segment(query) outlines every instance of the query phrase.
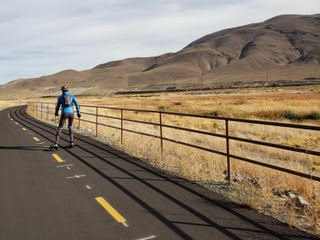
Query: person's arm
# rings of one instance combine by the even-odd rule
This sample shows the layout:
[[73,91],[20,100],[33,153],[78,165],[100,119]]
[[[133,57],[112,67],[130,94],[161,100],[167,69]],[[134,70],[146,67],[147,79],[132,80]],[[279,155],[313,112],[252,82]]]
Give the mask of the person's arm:
[[77,97],[73,97],[73,101],[76,107],[78,119],[79,118],[81,117],[80,111],[80,107],[78,102],[76,98]]
[[58,116],[59,109],[61,104],[62,104],[62,100],[61,96],[60,96],[57,101],[55,112],[55,116]]

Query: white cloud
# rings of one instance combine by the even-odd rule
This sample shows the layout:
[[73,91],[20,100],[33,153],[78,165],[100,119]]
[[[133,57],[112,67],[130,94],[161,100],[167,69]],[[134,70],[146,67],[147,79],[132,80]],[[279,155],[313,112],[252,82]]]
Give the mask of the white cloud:
[[51,1],[47,0],[3,0],[0,12],[0,30],[1,34],[0,43],[0,84],[20,77],[34,77],[49,74],[66,69],[75,69],[79,70],[88,69],[96,65],[107,61],[129,57],[157,55],[172,51],[178,51],[186,45],[204,35],[226,28],[262,21],[277,15],[290,13],[301,14],[314,14],[316,9],[320,9],[320,0],[295,1],[283,0],[246,0],[242,1],[230,0],[178,0],[174,1],[164,0],[92,0],[88,1],[64,0]]

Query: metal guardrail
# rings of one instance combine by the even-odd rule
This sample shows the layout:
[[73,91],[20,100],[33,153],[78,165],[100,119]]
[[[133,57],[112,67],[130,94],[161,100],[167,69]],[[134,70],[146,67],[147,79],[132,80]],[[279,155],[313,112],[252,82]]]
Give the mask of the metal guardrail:
[[[273,126],[285,128],[300,129],[314,131],[320,131],[320,127],[318,126],[305,125],[289,123],[283,123],[268,121],[243,119],[222,117],[208,116],[182,113],[135,109],[110,107],[99,106],[81,105],[82,108],[92,108],[94,113],[85,112],[81,112],[82,115],[95,116],[95,121],[93,121],[82,119],[78,119],[78,128],[80,128],[81,122],[86,122],[95,125],[95,134],[98,138],[98,130],[99,126],[103,126],[115,129],[120,130],[120,136],[121,144],[123,141],[123,132],[128,132],[142,135],[160,139],[160,146],[162,156],[163,154],[163,143],[166,141],[198,149],[227,157],[226,158],[227,164],[227,179],[230,185],[231,181],[231,167],[230,160],[232,159],[249,163],[276,170],[297,176],[315,181],[320,182],[320,177],[290,169],[270,164],[247,158],[235,155],[230,153],[230,140],[247,143],[295,152],[304,153],[315,156],[320,156],[320,152],[301,148],[266,142],[262,141],[230,136],[229,123],[233,122]],[[226,151],[220,151],[197,145],[165,137],[163,134],[163,128],[169,128],[194,133],[226,139]],[[171,125],[163,124],[163,118],[165,115],[169,115],[216,120],[224,121],[225,129],[225,134],[221,134]],[[40,118],[42,120],[45,116],[48,120],[50,114],[54,115],[55,105],[54,103],[39,102],[28,102],[27,106],[29,111],[33,112],[35,116]],[[156,135],[124,128],[124,122],[133,122],[148,125],[159,126],[159,135]],[[155,123],[132,119],[124,118],[124,112],[149,113],[159,114],[159,122]],[[99,109],[105,109],[118,111],[120,113],[120,117],[116,117],[107,115],[99,114]],[[106,118],[120,121],[120,127],[110,125],[99,122],[99,118]]]

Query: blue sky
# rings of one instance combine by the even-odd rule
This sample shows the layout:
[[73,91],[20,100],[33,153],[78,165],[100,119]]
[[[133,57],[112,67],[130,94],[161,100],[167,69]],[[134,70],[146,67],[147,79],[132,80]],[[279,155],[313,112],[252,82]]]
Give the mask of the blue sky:
[[177,0],[92,0],[88,1],[70,0],[2,0],[0,11],[0,85],[17,78],[36,77],[50,74],[67,69],[84,70],[109,61],[131,57],[142,56],[153,56],[165,53],[178,51],[191,42],[205,35],[225,28],[243,25],[255,22],[259,22],[280,14],[314,14],[320,12],[320,0],[306,0],[302,1],[292,0]]

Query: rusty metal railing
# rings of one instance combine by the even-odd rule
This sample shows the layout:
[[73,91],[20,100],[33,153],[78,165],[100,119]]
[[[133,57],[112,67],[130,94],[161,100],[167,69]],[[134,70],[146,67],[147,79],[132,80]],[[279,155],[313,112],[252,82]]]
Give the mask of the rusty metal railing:
[[[208,116],[191,114],[172,112],[123,108],[99,106],[81,105],[81,108],[88,108],[93,109],[93,113],[82,111],[80,114],[95,117],[95,121],[87,120],[82,118],[78,119],[78,128],[80,128],[81,122],[86,122],[95,125],[95,136],[98,137],[99,133],[99,126],[103,126],[119,130],[121,145],[123,142],[123,133],[127,132],[160,139],[160,147],[161,155],[163,155],[164,145],[163,146],[164,141],[170,142],[181,145],[198,149],[226,157],[227,167],[227,179],[230,185],[231,181],[231,159],[261,166],[315,181],[320,182],[320,177],[290,169],[236,155],[231,153],[230,144],[230,140],[252,144],[295,152],[299,153],[303,153],[315,156],[320,156],[320,152],[297,147],[289,146],[262,141],[243,138],[230,135],[230,129],[229,124],[233,122],[271,126],[279,127],[283,128],[300,129],[319,132],[320,128],[319,126],[306,125],[290,123],[284,123],[268,121],[232,118],[212,116]],[[219,120],[224,121],[225,129],[225,133],[223,134],[188,128],[166,124],[165,125],[163,119],[166,115],[206,119]],[[224,151],[201,146],[170,138],[164,135],[163,128],[174,129],[209,136],[225,139],[226,143],[226,150]],[[27,106],[29,111],[33,113],[35,117],[39,117],[42,121],[45,113],[47,121],[50,114],[54,114],[55,107],[55,103],[37,102],[28,102]],[[159,114],[159,121],[158,123],[126,118],[124,116],[124,112],[147,113]],[[159,127],[159,135],[152,134],[130,129],[124,127],[124,122],[131,122]],[[121,117],[99,114],[99,109],[105,109],[118,111],[120,116]],[[112,119],[120,122],[120,127],[114,126],[100,122],[99,121],[100,118]],[[57,123],[56,117],[54,122]]]

